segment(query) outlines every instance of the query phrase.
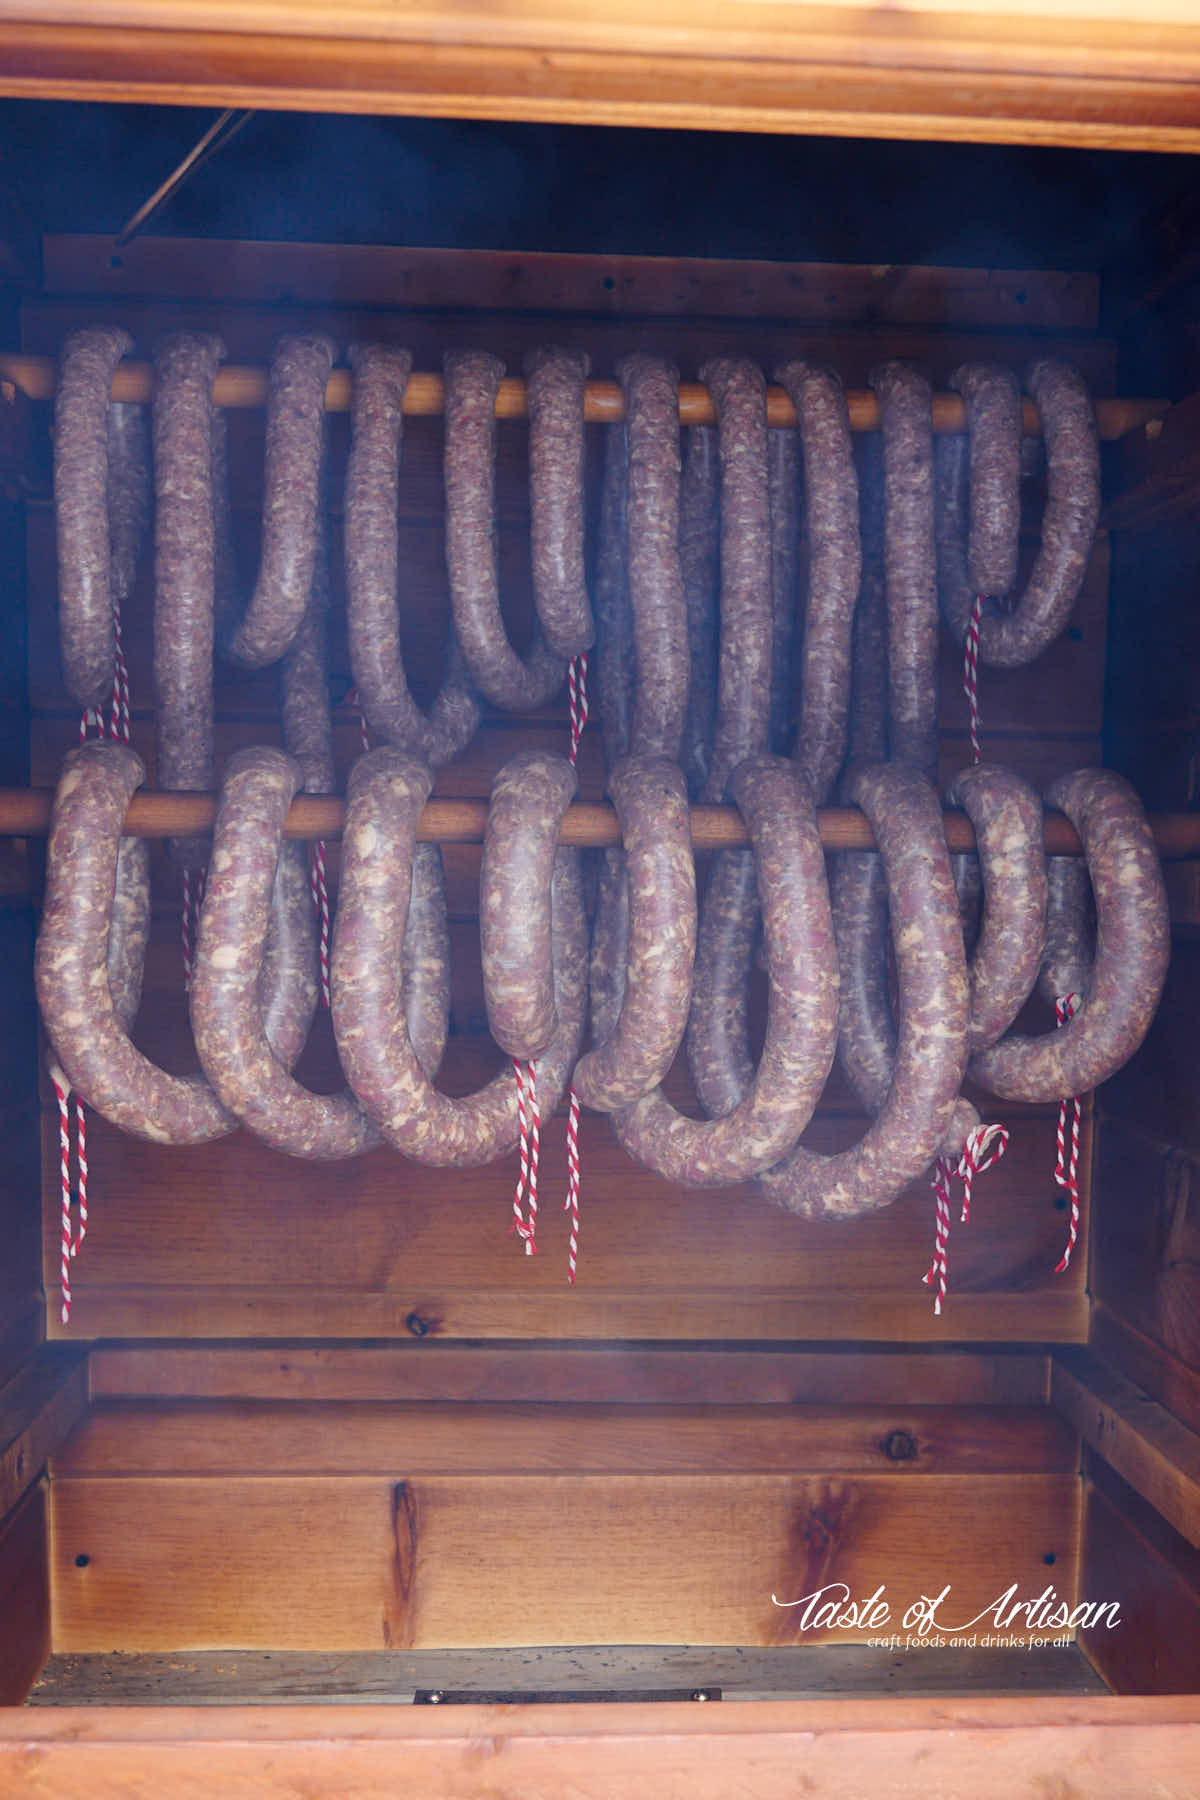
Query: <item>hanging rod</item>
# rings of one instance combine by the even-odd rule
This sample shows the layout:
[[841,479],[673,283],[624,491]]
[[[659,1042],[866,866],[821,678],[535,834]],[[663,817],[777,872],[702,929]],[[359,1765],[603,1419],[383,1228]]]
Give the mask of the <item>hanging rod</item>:
[[[1161,399],[1129,398],[1097,398],[1095,406],[1101,439],[1114,440],[1164,414],[1169,403]],[[214,403],[223,408],[261,408],[267,399],[267,374],[263,368],[227,365],[218,370],[213,386]],[[0,354],[0,380],[7,380],[31,400],[53,398],[57,365],[52,358],[5,353]],[[402,410],[408,416],[434,416],[443,413],[444,385],[440,374],[414,372],[407,381]],[[585,419],[609,424],[625,417],[624,394],[618,382],[592,380],[586,384]],[[152,397],[153,375],[151,364],[124,361],[114,375],[112,399],[143,404]],[[716,415],[708,389],[697,383],[679,384],[680,420],[685,425],[715,423]],[[963,402],[958,395],[947,391],[933,395],[933,430],[943,435],[965,430]],[[846,393],[852,430],[874,431],[879,425],[878,401],[873,391],[854,389]],[[495,409],[498,419],[527,417],[525,382],[512,377],[501,380]],[[336,368],[327,380],[326,410],[342,412],[350,410],[353,382],[351,371]],[[796,412],[783,388],[767,389],[767,423],[781,427],[796,424]],[[1041,426],[1035,405],[1024,401],[1024,428],[1026,435],[1038,435]]]
[[[126,819],[127,835],[151,838],[198,835],[212,830],[217,801],[211,794],[140,790],[132,797]],[[416,835],[421,842],[482,843],[488,814],[486,799],[432,799],[424,808]],[[49,833],[53,789],[0,789],[0,836],[39,837]],[[336,839],[342,834],[345,801],[335,796],[300,796],[291,804],[284,835],[298,839]],[[568,807],[560,832],[561,843],[583,847],[620,845],[621,839],[615,812],[608,804],[578,803]],[[698,850],[744,846],[750,841],[740,814],[732,807],[699,805],[691,809],[692,845]],[[1161,858],[1179,860],[1200,856],[1200,814],[1167,813],[1150,815],[1149,823]],[[818,812],[821,841],[827,851],[873,849],[874,836],[864,815],[856,808],[825,808]],[[1080,855],[1082,845],[1074,828],[1064,814],[1047,812],[1043,836],[1048,854]],[[966,813],[951,810],[943,814],[946,842],[952,852],[975,850],[974,830]]]

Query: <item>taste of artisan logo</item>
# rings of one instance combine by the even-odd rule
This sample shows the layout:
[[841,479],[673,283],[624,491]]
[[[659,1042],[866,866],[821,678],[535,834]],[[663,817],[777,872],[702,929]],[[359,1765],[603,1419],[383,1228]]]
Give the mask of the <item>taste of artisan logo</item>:
[[[949,1583],[936,1596],[923,1595],[906,1607],[899,1623],[903,1631],[866,1639],[868,1645],[886,1648],[1019,1645],[1030,1648],[1070,1642],[1069,1634],[1078,1628],[1115,1627],[1120,1623],[1119,1602],[1083,1602],[1070,1606],[1051,1585],[1034,1597],[1021,1599],[1016,1581],[967,1620],[956,1624],[939,1612],[952,1591]],[[855,1600],[848,1585],[836,1581],[791,1601],[771,1595],[772,1603],[780,1608],[801,1609],[794,1623],[797,1631],[836,1630],[881,1632],[894,1622],[884,1583],[865,1599]],[[995,1627],[995,1633],[976,1630],[986,1620]]]

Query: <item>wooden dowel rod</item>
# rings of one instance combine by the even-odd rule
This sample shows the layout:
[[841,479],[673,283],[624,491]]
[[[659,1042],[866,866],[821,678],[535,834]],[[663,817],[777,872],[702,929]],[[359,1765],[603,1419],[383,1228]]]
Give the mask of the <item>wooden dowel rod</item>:
[[[1166,400],[1135,398],[1100,398],[1095,403],[1101,438],[1116,439],[1168,410]],[[227,365],[217,373],[213,393],[216,404],[225,408],[251,408],[265,405],[267,390],[266,372],[262,368]],[[49,399],[54,394],[56,367],[51,358],[0,353],[0,381],[9,381],[30,399]],[[414,371],[408,381],[403,406],[405,415],[434,416],[443,412],[444,395],[441,375]],[[588,381],[584,415],[591,421],[612,423],[624,417],[623,391],[616,382]],[[147,363],[125,362],[116,370],[111,396],[118,401],[147,402],[152,396],[152,369]],[[680,419],[685,425],[715,423],[716,415],[707,389],[697,383],[680,383]],[[963,401],[955,393],[937,393],[933,401],[933,430],[947,434],[964,430]],[[851,426],[856,431],[876,430],[879,422],[878,401],[871,390],[850,390],[847,394]],[[524,418],[527,412],[525,382],[513,377],[501,381],[495,413],[500,419]],[[349,411],[352,393],[352,375],[347,369],[335,369],[326,388],[327,411]],[[783,388],[768,388],[768,423],[776,427],[796,424],[795,409]],[[1036,436],[1041,426],[1033,402],[1024,402],[1024,430]]]
[[[201,834],[212,829],[217,804],[213,795],[143,790],[134,795],[125,821],[129,835],[157,838]],[[488,810],[487,801],[474,799],[433,799],[424,808],[417,835],[421,841],[445,843],[482,843]],[[53,794],[51,789],[0,789],[0,836],[35,837],[48,834]],[[299,839],[335,839],[341,835],[345,804],[339,797],[300,796],[292,804],[285,827],[287,836]],[[614,810],[606,804],[581,803],[568,808],[560,836],[562,843],[584,847],[615,845],[621,842]],[[693,845],[699,850],[744,846],[749,841],[739,813],[729,806],[694,806],[691,813]],[[1152,814],[1149,821],[1160,855],[1169,861],[1200,857],[1200,814]],[[822,844],[829,850],[870,849],[875,841],[864,815],[854,808],[827,808],[818,814]],[[1045,821],[1046,852],[1063,855],[1080,854],[1078,833],[1063,814],[1047,813]],[[945,839],[952,852],[975,849],[974,829],[964,812],[948,811],[944,815]]]

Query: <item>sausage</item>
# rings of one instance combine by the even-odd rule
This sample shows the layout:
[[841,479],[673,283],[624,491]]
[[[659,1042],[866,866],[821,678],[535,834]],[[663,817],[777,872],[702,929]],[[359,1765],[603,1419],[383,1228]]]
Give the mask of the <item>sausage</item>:
[[808,545],[808,594],[804,614],[800,715],[794,756],[811,783],[816,804],[825,805],[833,791],[844,758],[850,700],[854,620],[862,573],[858,486],[846,400],[840,380],[832,370],[806,361],[791,361],[775,370],[775,379],[784,386],[796,407],[803,455]]
[[[110,954],[113,905],[121,832],[129,799],[145,777],[137,754],[123,744],[93,741],[68,752],[56,792],[48,848],[45,899],[35,955],[35,981],[43,1019],[55,1055],[71,1085],[91,1107],[121,1129],[151,1141],[176,1144],[211,1141],[235,1126],[202,1076],[172,1077],[151,1063],[130,1042],[124,1020],[125,1006],[112,991]],[[277,1057],[289,1068],[301,1052],[314,1001],[310,922],[306,1006],[292,994],[282,1005],[273,993],[264,998],[264,1011],[285,1030],[271,1045]],[[273,966],[293,981],[300,971],[294,961],[277,956]],[[143,928],[130,917],[122,923],[127,943]],[[303,892],[303,916],[311,921],[311,905]]]
[[629,749],[632,754],[679,757],[688,703],[690,668],[686,605],[679,545],[681,468],[677,369],[660,359],[639,353],[624,357],[616,369],[626,400],[627,475],[626,488],[626,545],[635,670]]
[[711,1119],[731,1112],[748,1093],[755,1075],[748,1030],[749,982],[761,919],[755,858],[751,850],[719,851],[713,862],[700,914],[692,1002],[684,1044],[695,1090],[705,1112]]
[[113,575],[119,533],[111,511],[113,492],[109,479],[109,453],[113,442],[110,397],[113,375],[134,342],[128,333],[119,327],[103,327],[74,332],[65,341],[59,362],[54,415],[54,487],[58,566],[60,650],[66,688],[80,709],[100,708],[111,699],[114,672]]
[[889,725],[891,758],[935,780],[937,767],[937,596],[934,537],[932,403],[929,381],[908,364],[894,360],[875,367],[868,378],[879,399],[884,469],[884,518],[888,621]]
[[1045,945],[1037,988],[1049,1006],[1071,994],[1086,998],[1090,989],[1094,970],[1095,936],[1094,906],[1086,859],[1078,857],[1054,857],[1047,859],[1047,904]]
[[683,1039],[692,987],[692,969],[696,953],[696,892],[686,785],[679,766],[664,756],[631,757],[618,764],[609,777],[609,788],[621,827],[628,889],[628,946],[618,1018],[577,1065],[572,1082],[581,1103],[598,1111],[614,1112],[659,1085]]
[[623,849],[606,847],[598,855],[595,912],[589,955],[589,999],[592,1042],[601,1045],[611,1036],[620,1013],[629,958],[630,924],[630,892]]
[[257,988],[264,952],[271,895],[277,879],[297,881],[301,900],[308,907],[303,861],[280,855],[287,811],[302,779],[299,765],[284,753],[268,746],[239,751],[230,761],[219,802],[189,998],[192,1027],[201,1064],[218,1099],[233,1116],[273,1148],[301,1158],[331,1160],[356,1155],[381,1143],[381,1138],[350,1094],[316,1095],[301,1087],[274,1058],[266,1040]]
[[523,659],[510,645],[500,608],[495,517],[496,399],[505,364],[484,351],[452,350],[444,355],[446,554],[454,626],[470,676],[482,694],[494,704],[508,711],[531,711],[543,705],[566,678],[565,658],[551,649],[537,620],[529,649]]
[[767,464],[766,384],[761,370],[747,359],[720,357],[708,361],[699,372],[717,408],[721,479],[721,552],[720,647],[717,718],[713,754],[704,799],[722,802],[732,770],[743,758],[767,747],[772,647],[772,606]]
[[768,431],[768,505],[770,545],[772,625],[771,673],[767,749],[785,755],[792,746],[793,643],[796,630],[796,568],[799,545],[799,436],[792,428],[777,428]]
[[[156,696],[156,775],[160,788],[208,792],[213,786],[213,673],[215,548],[213,494],[212,384],[225,351],[221,339],[207,334],[178,333],[158,343],[154,353],[155,381],[152,420],[156,512],[155,553],[154,664]],[[198,838],[170,840],[170,854],[185,869],[203,869],[208,855],[208,840]]]
[[[394,1147],[422,1162],[444,1167],[476,1167],[512,1150],[518,1142],[518,1118],[512,1068],[506,1064],[484,1088],[465,1098],[452,1098],[433,1089],[413,1054],[397,984],[381,980],[381,971],[398,968],[408,909],[409,871],[417,822],[433,781],[429,769],[385,746],[359,759],[350,773],[340,902],[335,930],[332,975],[333,1020],[341,1061],[355,1092]],[[523,899],[528,918],[550,908],[556,1026],[553,1037],[535,1062],[542,1116],[557,1106],[581,1043],[585,1003],[587,944],[579,851],[559,847],[548,892],[529,892]],[[491,858],[492,878],[512,889],[512,872],[528,861],[529,845],[556,832],[562,785],[530,779],[529,804],[508,847],[513,860],[509,871],[502,856]],[[481,894],[481,916],[487,911],[490,894]],[[543,764],[563,763],[564,759],[542,757]]]
[[1008,1029],[1033,990],[1038,975],[1046,929],[1047,883],[1041,800],[1027,782],[1010,770],[983,763],[960,772],[948,791],[947,804],[965,809],[975,829],[985,902],[979,939],[969,966],[970,1001],[968,1044],[971,1055],[993,1045]]
[[595,575],[595,614],[597,637],[594,681],[607,767],[629,753],[632,722],[635,665],[632,616],[628,579],[626,534],[628,446],[626,425],[622,422],[607,428]]
[[884,1103],[892,1077],[897,1047],[897,1036],[889,990],[889,917],[888,876],[880,855],[873,852],[851,852],[835,857],[831,886],[840,987],[838,1061],[850,1085],[867,1111],[876,1114]]
[[449,1017],[449,937],[442,854],[439,845],[420,842],[414,846],[408,912],[401,963],[404,1004],[409,1040],[421,1070],[432,1081],[442,1060],[447,1040]]
[[848,722],[845,771],[849,772],[856,764],[884,761],[887,750],[888,640],[886,580],[884,564],[883,452],[877,434],[862,434],[856,451],[861,514],[861,576],[852,637],[851,704]]
[[850,784],[850,796],[870,819],[887,876],[899,988],[899,1044],[888,1092],[879,1113],[857,1145],[829,1158],[800,1147],[759,1178],[767,1194],[787,1209],[809,1216],[850,1217],[886,1206],[929,1165],[945,1139],[952,1120],[966,1064],[968,989],[966,967],[940,809],[935,791],[916,771],[899,764],[859,768]]
[[584,572],[585,386],[591,363],[585,352],[542,347],[529,353],[524,361],[529,419],[531,565],[534,605],[547,643],[554,654],[571,659],[587,651],[594,641],[595,627]]
[[119,843],[115,870],[113,902],[106,957],[108,986],[116,1019],[126,1033],[131,1030],[140,1006],[151,923],[150,857],[148,840],[123,836]]
[[1045,793],[1049,806],[1062,808],[1079,832],[1096,903],[1096,957],[1085,1002],[1064,1028],[1037,1038],[1012,1034],[971,1060],[971,1075],[1001,1098],[1041,1103],[1088,1092],[1125,1064],[1142,1042],[1158,1004],[1169,960],[1170,934],[1166,895],[1153,839],[1135,791],[1123,778],[1108,770],[1087,769],[1056,779]]
[[1023,425],[1020,386],[1012,372],[998,365],[967,363],[950,374],[949,385],[963,397],[966,412],[969,477],[969,519],[967,537],[967,572],[974,595],[1006,596],[1016,581],[1020,526],[1020,472]]
[[[492,787],[481,865],[480,942],[489,1030],[504,1053],[523,1062],[541,1056],[555,1031],[556,1021],[550,911],[543,899],[549,892],[559,829],[567,807],[578,789],[572,764],[541,751],[524,751],[509,760],[496,775]],[[542,829],[530,830],[531,813],[537,817]],[[543,896],[541,907],[530,906],[530,896]]]
[[679,555],[684,590],[690,665],[687,706],[680,755],[692,799],[698,799],[703,792],[710,764],[715,717],[718,631],[717,594],[720,527],[717,440],[714,428],[702,425],[688,428],[679,499]]
[[279,664],[284,747],[300,767],[302,790],[309,793],[334,793],[336,786],[328,677],[329,550],[327,521],[319,518],[311,592],[301,624]]
[[332,341],[321,335],[286,335],[278,341],[270,364],[267,395],[262,540],[258,578],[244,612],[231,593],[224,594],[221,607],[222,647],[227,657],[245,668],[259,668],[278,661],[299,630],[311,593],[316,548],[324,433],[324,399],[334,353]]
[[945,438],[939,446],[938,491],[939,512],[938,543],[941,609],[949,627],[960,642],[964,639],[977,593],[987,595],[981,611],[978,652],[982,664],[1011,667],[1029,663],[1063,631],[1080,592],[1093,545],[1100,504],[1099,444],[1094,408],[1082,378],[1071,365],[1049,358],[1035,362],[1026,374],[1025,387],[1041,414],[1047,467],[1047,493],[1040,548],[1023,594],[1012,597],[1011,582],[1003,589],[976,587],[963,550],[964,491],[968,472],[968,448],[961,438]]
[[355,375],[350,445],[345,488],[345,524],[347,620],[351,665],[359,701],[369,725],[382,740],[440,767],[469,743],[479,723],[479,706],[452,628],[449,633],[445,675],[428,713],[419,707],[410,693],[402,658],[398,593],[399,553],[397,510],[403,422],[402,407],[412,362],[409,351],[382,345],[353,345],[348,356]]
[[107,435],[107,508],[110,551],[110,596],[114,613],[120,613],[132,593],[150,521],[152,488],[150,437],[148,412],[144,406],[114,401],[108,408]]
[[819,831],[808,785],[794,765],[778,757],[760,755],[744,760],[733,772],[731,788],[752,837],[766,943],[769,993],[766,1035],[758,1066],[740,1102],[717,1118],[699,1122],[679,1114],[658,1087],[614,1117],[618,1138],[630,1154],[669,1179],[689,1185],[721,1185],[749,1178],[788,1154],[809,1121],[833,1062],[837,1020],[837,979],[832,924]]

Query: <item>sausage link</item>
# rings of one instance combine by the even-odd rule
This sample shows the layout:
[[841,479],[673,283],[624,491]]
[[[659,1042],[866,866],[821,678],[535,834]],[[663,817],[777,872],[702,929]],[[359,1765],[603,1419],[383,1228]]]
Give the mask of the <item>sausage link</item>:
[[[56,792],[47,855],[47,883],[35,958],[35,977],[40,1007],[52,1048],[70,1083],[93,1109],[123,1130],[158,1143],[202,1143],[227,1133],[235,1125],[203,1078],[169,1076],[133,1047],[124,1024],[125,1006],[110,988],[109,959],[119,846],[128,800],[145,776],[141,761],[127,745],[92,741],[67,753]],[[275,1041],[273,1051],[289,1067],[299,1055],[304,1037],[299,1032],[292,1042]],[[264,1009],[293,1028],[303,1009],[276,1005],[270,995]],[[122,927],[128,935],[145,928],[127,919]]]
[[717,437],[713,428],[701,425],[688,428],[679,499],[679,554],[685,598],[690,664],[687,708],[680,755],[691,797],[698,800],[704,789],[711,760],[716,701],[718,628],[719,493]]
[[1094,904],[1086,860],[1078,857],[1052,857],[1047,860],[1048,883],[1045,946],[1037,987],[1044,1001],[1053,1007],[1057,1000],[1073,993],[1085,999],[1090,991],[1094,968],[1095,940]]
[[769,991],[767,1026],[762,1055],[743,1099],[719,1118],[699,1122],[678,1113],[658,1087],[614,1118],[618,1139],[632,1155],[667,1178],[690,1185],[721,1185],[750,1178],[790,1151],[810,1119],[831,1067],[836,1039],[837,983],[832,924],[822,850],[809,785],[792,763],[761,754],[744,761],[735,769],[730,786],[752,837],[767,952]]
[[529,353],[524,361],[529,419],[531,565],[534,604],[547,644],[556,655],[572,659],[589,649],[594,641],[595,629],[584,571],[585,387],[591,361],[585,352],[542,347]]
[[[160,788],[208,792],[213,786],[213,666],[215,553],[213,489],[212,384],[225,351],[219,337],[181,332],[158,343],[154,353],[155,379],[152,419],[156,512],[155,551],[154,665],[157,706],[156,733],[156,776]],[[171,839],[170,854],[184,869],[203,869],[210,848],[206,839]]]
[[779,428],[768,431],[768,503],[770,547],[772,625],[771,675],[767,743],[768,750],[786,755],[792,744],[793,645],[796,633],[796,571],[799,546],[799,436],[792,428]]
[[259,668],[277,662],[297,634],[309,602],[316,553],[322,458],[324,445],[325,392],[334,357],[334,344],[325,336],[284,335],[276,345],[268,374],[262,539],[258,578],[244,612],[230,595],[221,604],[222,648],[229,658],[245,668]]
[[[411,861],[417,822],[433,781],[429,769],[385,747],[359,759],[350,772],[340,902],[335,930],[332,972],[333,1019],[341,1060],[354,1090],[395,1148],[420,1161],[442,1167],[476,1167],[511,1151],[519,1141],[515,1086],[508,1063],[483,1089],[461,1099],[435,1091],[413,1052],[398,984],[380,978],[382,970],[399,969],[409,903]],[[559,847],[548,891],[525,896],[527,916],[550,908],[556,1032],[536,1062],[539,1102],[545,1118],[560,1101],[581,1042],[585,1004],[587,944],[579,851]],[[531,803],[510,846],[516,867],[528,858],[528,842],[553,834],[558,826],[542,795],[531,795]],[[503,865],[492,859],[493,878],[508,882]],[[488,895],[481,895],[481,917],[487,910]]]
[[301,780],[299,765],[282,752],[266,746],[239,751],[230,761],[219,802],[189,998],[191,1018],[198,1054],[213,1090],[230,1113],[274,1149],[305,1159],[332,1160],[359,1154],[382,1141],[350,1093],[317,1096],[300,1086],[276,1061],[267,1044],[258,992],[272,891],[278,870],[295,871],[295,858],[279,862],[285,818]]
[[462,750],[474,735],[480,710],[453,629],[449,632],[445,671],[439,690],[427,714],[411,698],[401,650],[397,511],[403,423],[402,407],[412,362],[409,351],[382,345],[353,345],[348,356],[355,376],[345,494],[347,621],[351,665],[359,700],[368,723],[381,739],[438,767]]
[[845,1076],[867,1112],[876,1114],[885,1101],[895,1065],[897,1035],[889,991],[888,960],[889,930],[888,876],[881,858],[877,853],[850,852],[835,858],[831,887],[840,983],[838,1059]]
[[589,999],[592,1043],[604,1043],[614,1030],[620,1013],[629,958],[630,928],[630,894],[624,851],[616,847],[602,850],[598,857],[595,914],[589,954]]
[[151,900],[149,840],[122,836],[118,848],[114,885],[113,903],[106,958],[108,985],[115,1016],[120,1026],[127,1032],[131,1030],[140,1006],[151,923]]
[[852,641],[851,704],[847,731],[846,772],[858,764],[885,761],[887,751],[888,641],[886,580],[884,562],[884,518],[882,450],[877,434],[862,434],[858,447],[858,480],[861,504],[861,574]]
[[1004,1099],[1042,1103],[1090,1091],[1124,1065],[1141,1044],[1157,1007],[1169,961],[1170,935],[1166,897],[1156,849],[1137,795],[1123,778],[1108,770],[1086,769],[1057,779],[1046,792],[1047,804],[1063,809],[1080,834],[1096,906],[1096,951],[1089,991],[1073,1019],[1061,1029],[1037,1038],[1013,1034],[971,1060],[971,1074]]
[[968,1044],[971,1055],[996,1043],[1012,1023],[1033,990],[1041,961],[1046,928],[1047,880],[1043,841],[1043,817],[1040,799],[1027,782],[1010,770],[982,763],[961,772],[948,789],[947,805],[963,807],[975,828],[985,902],[979,939],[969,965],[970,1001]]
[[495,524],[496,398],[505,367],[499,358],[483,351],[453,350],[444,355],[446,555],[455,631],[470,674],[479,691],[494,704],[510,711],[531,711],[544,704],[565,680],[565,658],[552,650],[536,620],[530,647],[524,659],[512,649],[501,614]]
[[890,754],[893,760],[917,769],[931,781],[937,778],[937,596],[934,535],[932,398],[928,380],[908,364],[894,360],[872,369],[869,379],[879,399],[884,466],[885,560],[887,586]]
[[961,394],[965,404],[969,466],[969,520],[967,536],[967,574],[974,595],[995,596],[1008,594],[1016,580],[1020,521],[1020,469],[1023,422],[1020,386],[1012,372],[998,365],[966,363],[951,374],[948,385]]
[[635,755],[662,755],[678,759],[687,711],[690,669],[686,603],[679,545],[681,465],[677,369],[660,359],[635,353],[618,363],[617,374],[625,394],[627,451],[626,514],[627,562],[635,667],[629,751]]
[[[520,752],[500,769],[492,785],[481,865],[480,944],[489,1030],[506,1055],[525,1062],[541,1055],[555,1032],[556,1022],[550,910],[543,899],[548,896],[561,821],[578,788],[575,770],[564,758],[541,751]],[[529,896],[542,896],[544,904],[531,908]],[[530,830],[530,816],[537,818],[540,829]]]
[[607,767],[629,753],[634,689],[635,659],[627,561],[627,500],[628,444],[626,426],[623,422],[607,428],[595,575],[595,613],[597,636],[595,685]]
[[432,1081],[441,1063],[447,1040],[450,1002],[449,979],[450,950],[442,852],[437,844],[417,843],[413,852],[409,904],[402,956],[402,979],[405,1011],[410,1044],[424,1074]]
[[850,795],[870,819],[887,875],[899,987],[899,1039],[891,1083],[880,1112],[856,1147],[826,1158],[798,1146],[787,1159],[760,1177],[766,1192],[786,1209],[810,1216],[848,1217],[885,1207],[929,1165],[950,1128],[965,1068],[968,984],[954,892],[938,800],[930,784],[903,764],[861,768],[852,779]]
[[943,438],[938,449],[939,577],[942,614],[958,641],[963,641],[977,593],[987,594],[981,613],[978,653],[982,663],[1012,668],[1032,661],[1062,632],[1080,592],[1093,545],[1100,507],[1100,467],[1098,434],[1093,405],[1081,376],[1069,364],[1042,358],[1027,371],[1025,386],[1041,414],[1047,467],[1047,493],[1040,548],[1023,594],[974,586],[964,551],[963,519],[968,468],[967,446],[961,438]]
[[684,1044],[696,1094],[710,1119],[730,1113],[749,1091],[754,1075],[748,1028],[749,983],[760,922],[756,866],[753,853],[742,849],[718,852],[714,860],[700,913],[692,1001]]
[[704,799],[722,802],[733,767],[745,757],[766,748],[771,685],[772,609],[767,454],[766,384],[761,369],[745,358],[717,357],[702,366],[700,378],[709,389],[717,412],[721,476],[721,557],[720,640],[717,717],[713,755]]
[[804,614],[800,716],[794,755],[811,784],[815,803],[823,806],[831,796],[846,750],[855,609],[862,575],[858,485],[847,406],[841,381],[830,368],[795,360],[776,369],[774,378],[786,388],[797,410],[803,455],[808,547],[808,594]]
[[110,452],[115,446],[110,397],[113,374],[134,343],[129,334],[117,326],[74,331],[65,341],[60,358],[55,399],[54,436],[54,487],[58,567],[60,649],[65,684],[73,702],[82,709],[106,706],[112,695],[114,666],[113,587],[121,531],[112,510],[114,491],[109,469]]
[[327,520],[319,519],[311,591],[303,619],[279,666],[284,747],[300,768],[302,789],[309,793],[333,793],[336,787],[328,675],[329,552]]
[[686,1027],[696,949],[696,892],[686,785],[679,766],[664,756],[626,758],[611,772],[608,785],[621,827],[629,892],[628,952],[619,1016],[606,1036],[582,1058],[574,1073],[574,1088],[581,1102],[597,1111],[614,1112],[657,1086],[672,1063]]

